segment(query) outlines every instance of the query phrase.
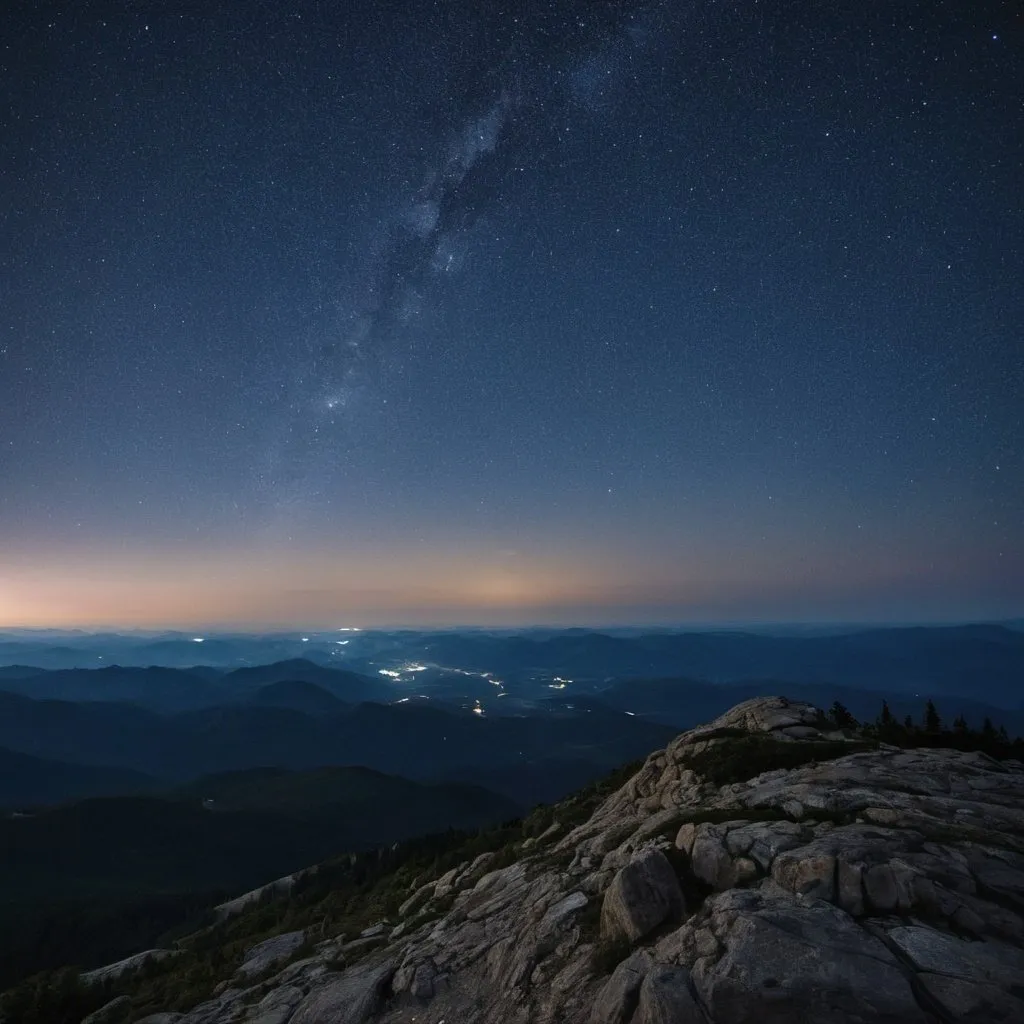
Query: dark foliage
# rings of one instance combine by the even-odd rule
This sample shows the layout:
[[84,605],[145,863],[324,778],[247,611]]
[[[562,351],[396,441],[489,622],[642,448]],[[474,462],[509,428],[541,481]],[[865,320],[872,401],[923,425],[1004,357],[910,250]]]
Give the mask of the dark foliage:
[[469,829],[514,816],[520,808],[502,797],[462,784],[424,785],[366,770],[333,768],[301,773],[272,770],[242,772],[205,779],[180,791],[176,798],[124,797],[93,800],[47,810],[29,818],[0,819],[0,840],[5,870],[0,880],[0,989],[36,971],[71,964],[94,968],[153,945],[163,933],[195,924],[198,915],[217,902],[345,850],[362,850],[452,825]]
[[871,743],[847,741],[791,742],[778,740],[766,735],[748,734],[738,738],[725,740],[688,757],[688,766],[716,786],[743,782],[767,771],[798,768],[806,764],[834,759],[852,753],[871,748]]
[[922,727],[916,726],[910,716],[901,724],[888,714],[888,705],[883,701],[882,710],[874,724],[865,727],[865,733],[887,744],[906,748],[931,747],[981,752],[998,760],[1024,758],[1024,737],[1010,738],[1004,726],[996,727],[989,717],[985,718],[980,729],[972,729],[963,713],[958,713],[949,729],[943,727],[939,709],[931,699],[925,705]]
[[210,908],[228,897],[226,891],[204,890],[172,894],[126,893],[118,897],[85,899],[32,906],[7,906],[3,912],[4,929],[0,936],[0,990],[37,971],[68,965],[82,965],[87,956],[89,965],[113,962],[161,942],[165,936],[189,933],[204,923]]
[[12,1024],[78,1024],[87,1015],[100,1008],[113,998],[111,988],[106,985],[89,985],[83,982],[75,969],[67,968],[35,976],[4,997],[3,1012]]
[[858,722],[851,713],[842,703],[837,700],[832,705],[829,711],[828,716],[830,723],[837,729],[843,730],[850,729],[854,729],[858,726]]
[[879,726],[887,728],[892,727],[895,722],[887,701],[883,700],[882,704],[882,708],[879,719]]

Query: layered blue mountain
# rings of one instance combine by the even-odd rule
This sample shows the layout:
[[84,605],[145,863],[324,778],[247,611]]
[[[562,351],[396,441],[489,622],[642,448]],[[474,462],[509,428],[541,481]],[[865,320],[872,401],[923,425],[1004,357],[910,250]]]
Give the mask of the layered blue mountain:
[[98,668],[48,670],[19,666],[0,671],[0,688],[37,699],[53,699],[80,702],[128,702],[165,712],[176,712],[223,705],[238,701],[251,702],[258,692],[271,685],[292,684],[311,684],[344,702],[355,703],[371,700],[389,700],[395,698],[392,689],[379,679],[344,670],[325,667],[304,659],[293,660],[223,672],[205,667],[179,668],[109,665]]
[[273,707],[289,709],[315,715],[324,714],[334,714],[346,709],[350,706],[323,687],[313,683],[300,680],[282,680],[261,687],[244,698],[244,703],[253,706]]
[[[188,637],[180,634],[155,637],[73,634],[0,634],[0,662],[40,668],[95,668],[102,665],[179,667],[210,684],[209,699],[193,684],[191,700],[215,703],[212,694],[218,687],[246,689],[256,677],[264,684],[289,678],[318,684],[346,701],[379,700],[380,670],[396,671],[413,664],[423,669],[416,682],[430,680],[444,699],[487,694],[490,678],[501,679],[509,698],[536,699],[555,675],[592,688],[627,678],[689,677],[713,683],[737,683],[776,679],[796,684],[840,686],[896,694],[969,695],[996,707],[1020,708],[1024,666],[1024,633],[1016,623],[999,625],[854,629],[813,632],[568,630],[500,631],[327,631],[289,635]],[[27,693],[32,669],[19,668],[13,677],[0,676],[0,685]],[[360,677],[342,684],[327,672],[341,669]],[[116,699],[113,675],[97,699]],[[79,699],[74,693],[51,690],[34,694]],[[284,664],[285,677],[268,668],[273,663]]]
[[[668,741],[673,728],[607,709],[542,710],[530,715],[492,718],[412,701],[387,705],[366,703],[325,713],[248,701],[169,714],[126,703],[39,700],[0,691],[0,746],[39,758],[96,766],[126,768],[172,782],[211,773],[266,766],[303,770],[328,765],[358,765],[423,781],[470,777],[478,769],[500,769],[508,779],[521,767],[573,762],[575,768],[563,783],[555,771],[548,771],[548,789],[563,795],[577,785]],[[501,791],[524,803],[535,796],[532,785],[518,791],[506,785]]]
[[152,776],[126,768],[97,765],[86,765],[36,757],[0,747],[0,808],[20,808],[61,803],[82,798],[151,791],[159,788],[160,782]]

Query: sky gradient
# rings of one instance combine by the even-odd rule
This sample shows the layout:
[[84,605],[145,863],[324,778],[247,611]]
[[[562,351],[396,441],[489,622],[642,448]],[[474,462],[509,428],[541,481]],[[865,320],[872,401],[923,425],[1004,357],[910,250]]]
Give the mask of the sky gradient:
[[167,13],[161,5],[23,5],[4,30],[0,162],[0,626],[329,626],[343,618],[357,625],[987,619],[1024,615],[1024,238],[1021,22],[1011,3],[794,4],[531,2],[301,2],[208,4],[197,14]]

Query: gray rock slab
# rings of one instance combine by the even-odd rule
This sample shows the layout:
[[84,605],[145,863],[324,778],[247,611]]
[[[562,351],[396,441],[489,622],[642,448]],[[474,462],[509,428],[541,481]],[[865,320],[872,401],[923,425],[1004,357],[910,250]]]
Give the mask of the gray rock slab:
[[[725,951],[718,960],[703,959],[694,964],[693,978],[698,993],[714,1020],[731,1024],[786,1024],[804,1020],[822,1024],[852,1024],[863,1020],[881,1024],[925,1024],[926,1020],[901,965],[881,940],[865,932],[844,912],[824,902],[762,897],[760,893],[737,891],[724,894],[712,908],[712,922]],[[745,901],[733,898],[745,894]]]
[[300,930],[277,935],[248,949],[243,958],[243,962],[239,969],[239,973],[246,976],[253,976],[261,973],[273,965],[289,958],[302,946],[305,940],[305,930]]
[[996,941],[968,941],[922,926],[901,926],[887,931],[888,939],[896,945],[917,970],[980,982],[993,982],[1007,987],[1024,984],[1024,951]]
[[672,966],[659,966],[650,971],[644,979],[639,992],[639,1004],[631,1024],[706,1024],[706,1017],[694,997],[689,969]]
[[289,1024],[363,1024],[378,1010],[382,995],[395,971],[395,962],[389,961],[381,964],[355,966],[346,970],[309,993],[297,1008]]
[[602,910],[601,927],[602,934],[607,937],[624,936],[633,941],[642,937],[664,922],[685,913],[685,904],[682,892],[674,870],[665,855],[659,850],[651,848],[641,853],[615,875],[605,894]]
[[91,983],[110,980],[119,977],[126,972],[134,970],[142,966],[150,960],[159,960],[178,955],[179,950],[157,949],[149,949],[111,964],[82,973],[81,977],[84,982]]
[[1024,1001],[993,984],[974,982],[960,978],[922,973],[919,979],[928,996],[940,1005],[949,1018],[961,1024],[1020,1024],[1024,1019]]
[[593,1003],[590,1018],[590,1024],[626,1024],[632,1017],[638,1003],[640,986],[652,965],[651,956],[645,951],[637,951],[619,964],[599,991]]
[[113,999],[83,1019],[81,1024],[108,1024],[121,1018],[131,1004],[131,999],[126,994]]
[[273,989],[251,1009],[246,1019],[246,1024],[287,1024],[304,995],[303,990],[297,986],[285,985]]

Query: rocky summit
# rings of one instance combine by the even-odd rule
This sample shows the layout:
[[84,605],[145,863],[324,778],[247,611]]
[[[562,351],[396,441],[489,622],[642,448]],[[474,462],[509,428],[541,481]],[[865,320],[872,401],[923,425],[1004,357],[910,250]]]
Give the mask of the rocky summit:
[[[811,705],[771,697],[743,703],[708,725],[687,732],[653,755],[581,825],[556,821],[540,835],[525,840],[494,870],[497,853],[485,853],[436,878],[417,879],[397,913],[354,936],[288,934],[255,950],[214,997],[186,1012],[149,1014],[145,1024],[568,1024],[826,1024],[1024,1021],[1024,766],[976,752],[890,746],[854,728],[840,730]],[[92,1017],[120,1021],[126,1003],[115,1001]]]

